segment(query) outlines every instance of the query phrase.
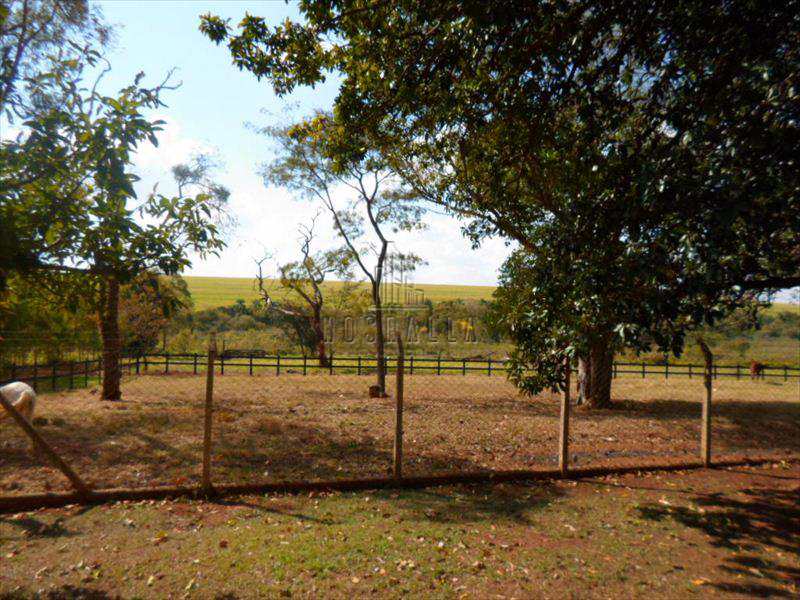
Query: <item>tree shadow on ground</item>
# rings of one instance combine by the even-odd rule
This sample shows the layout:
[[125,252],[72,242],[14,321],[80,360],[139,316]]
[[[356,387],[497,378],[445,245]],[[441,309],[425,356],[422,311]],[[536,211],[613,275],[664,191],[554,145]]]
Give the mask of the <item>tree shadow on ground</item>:
[[[800,560],[800,506],[798,502],[798,490],[748,489],[740,491],[747,496],[746,500],[733,499],[721,493],[694,496],[691,500],[697,507],[649,505],[638,508],[645,519],[660,521],[671,519],[681,524],[698,530],[709,536],[712,545],[731,551],[732,555],[726,558],[722,570],[735,578],[730,581],[713,581],[708,584],[723,592],[750,597],[796,597],[796,589],[789,588],[800,580],[800,569],[763,557],[763,547],[774,553],[787,553]],[[754,554],[759,550],[762,556]]]
[[[32,516],[14,517],[7,517],[0,514],[0,523],[6,523],[20,529],[22,535],[27,539],[42,538],[52,538],[71,537],[77,535],[76,532],[65,527],[64,523],[65,519],[61,516],[51,523],[46,523]],[[13,538],[6,538],[0,537],[0,542],[9,541]]]
[[35,592],[19,591],[0,593],[0,600],[25,600],[31,598],[39,598],[43,600],[117,600],[123,597],[117,594],[110,594],[104,591],[81,586],[75,586],[67,584],[54,589]]
[[520,484],[500,484],[492,486],[463,485],[396,492],[385,490],[378,492],[376,496],[391,499],[404,514],[404,518],[420,521],[429,521],[439,523],[473,523],[477,522],[512,523],[519,525],[531,525],[528,515],[531,511],[544,509],[563,494],[560,488],[550,483]]

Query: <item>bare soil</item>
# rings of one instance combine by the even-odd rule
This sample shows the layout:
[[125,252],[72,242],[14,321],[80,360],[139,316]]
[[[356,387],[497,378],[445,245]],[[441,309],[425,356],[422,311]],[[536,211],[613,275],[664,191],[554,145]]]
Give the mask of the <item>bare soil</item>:
[[[227,370],[215,380],[213,476],[216,483],[385,476],[391,469],[395,398],[368,399],[369,376],[288,374],[252,377]],[[102,402],[95,388],[41,395],[37,411],[37,428],[79,474],[96,487],[133,487],[198,483],[200,471],[205,377],[184,373],[127,377],[121,402]],[[404,474],[417,475],[496,469],[554,468],[558,442],[558,398],[552,394],[523,398],[502,376],[418,375],[406,377]],[[697,459],[699,448],[699,416],[703,388],[700,378],[643,379],[631,376],[614,380],[615,409],[606,410],[574,409],[571,425],[570,460],[576,465],[648,465]],[[800,453],[800,381],[725,380],[715,382],[713,417],[713,449],[715,457],[789,457]],[[0,421],[0,494],[6,495],[68,489],[65,478],[32,452],[25,436],[10,419]]]

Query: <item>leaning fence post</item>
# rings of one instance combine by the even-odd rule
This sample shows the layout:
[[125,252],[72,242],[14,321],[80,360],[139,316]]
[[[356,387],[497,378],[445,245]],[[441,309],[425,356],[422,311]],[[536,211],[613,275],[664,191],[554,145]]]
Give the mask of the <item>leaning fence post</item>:
[[568,454],[569,450],[568,446],[569,432],[570,394],[570,384],[571,368],[569,356],[564,359],[566,364],[565,375],[565,384],[564,391],[561,398],[560,417],[559,446],[559,468],[562,474],[566,474],[568,470]]
[[398,350],[396,380],[396,415],[394,445],[393,462],[393,472],[395,480],[402,478],[403,429],[403,397],[404,391],[403,387],[404,367],[404,349],[399,331],[397,337]]
[[213,393],[214,375],[214,366],[216,355],[216,343],[215,336],[212,335],[208,350],[207,361],[206,393],[205,397],[204,416],[203,464],[202,465],[202,486],[205,493],[210,495],[213,491],[210,473],[210,462],[212,438]]
[[90,492],[88,487],[83,481],[40,435],[26,418],[22,416],[4,396],[1,392],[0,395],[0,404],[11,416],[30,438],[35,448],[45,453],[50,460],[69,480],[78,493],[82,496],[88,496]]
[[697,339],[705,360],[704,384],[706,393],[703,401],[701,421],[701,459],[704,466],[708,467],[711,463],[711,411],[712,389],[712,380],[714,373],[713,355],[707,345],[702,339]]

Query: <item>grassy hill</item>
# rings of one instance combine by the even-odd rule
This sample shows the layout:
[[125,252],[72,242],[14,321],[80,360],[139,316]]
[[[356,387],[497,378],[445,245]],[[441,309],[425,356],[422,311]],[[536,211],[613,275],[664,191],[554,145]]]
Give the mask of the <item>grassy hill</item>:
[[[185,276],[196,309],[200,310],[213,307],[232,305],[238,298],[249,302],[259,297],[254,279],[239,277],[219,277]],[[462,299],[490,300],[495,286],[431,284],[415,284],[414,287],[423,291],[424,297],[434,302]],[[767,313],[776,313],[785,311],[800,312],[800,305],[785,303],[776,303],[767,309]],[[330,282],[323,285],[333,288],[340,286],[340,282]],[[279,287],[275,285],[276,296],[280,297]]]
[[[195,308],[200,310],[233,304],[237,299],[242,299],[249,303],[259,297],[254,279],[248,278],[185,276],[193,300]],[[434,302],[461,299],[490,299],[495,286],[448,285],[438,284],[415,284],[414,288],[422,290],[424,297]],[[334,289],[342,284],[338,282],[329,282],[324,285]],[[276,296],[280,297],[279,288],[276,284],[275,288]]]

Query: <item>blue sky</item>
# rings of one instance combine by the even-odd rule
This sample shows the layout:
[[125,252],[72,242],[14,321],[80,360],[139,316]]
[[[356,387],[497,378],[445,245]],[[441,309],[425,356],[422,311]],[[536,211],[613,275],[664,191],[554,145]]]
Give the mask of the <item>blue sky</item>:
[[[149,84],[161,80],[171,68],[176,68],[174,79],[183,83],[179,89],[165,93],[167,107],[152,115],[168,121],[157,148],[143,147],[138,154],[135,167],[142,178],[138,192],[147,193],[157,181],[162,191],[170,191],[169,167],[200,151],[215,153],[224,165],[216,178],[232,190],[231,207],[240,224],[229,238],[228,247],[218,259],[195,260],[189,274],[224,276],[253,276],[255,271],[254,259],[269,251],[274,257],[270,264],[295,258],[298,224],[309,221],[318,208],[311,201],[298,200],[285,190],[265,187],[256,173],[257,165],[271,156],[269,142],[246,128],[245,123],[280,123],[289,105],[295,114],[306,114],[317,108],[331,107],[338,87],[335,77],[314,89],[304,88],[287,98],[276,98],[267,82],[259,82],[248,72],[239,72],[231,63],[227,49],[210,43],[198,30],[199,15],[208,11],[238,22],[246,11],[275,23],[296,15],[295,7],[281,2],[198,2],[110,0],[98,3],[108,22],[116,26],[116,42],[107,55],[113,68],[102,84],[107,91],[127,85],[139,70],[146,73]],[[428,262],[414,276],[415,281],[433,283],[495,284],[497,269],[509,251],[502,240],[491,240],[476,252],[461,235],[459,224],[451,218],[433,214],[426,219],[429,230],[395,236],[398,250],[415,252]],[[320,249],[336,243],[329,221],[323,219],[317,227],[321,230]]]

